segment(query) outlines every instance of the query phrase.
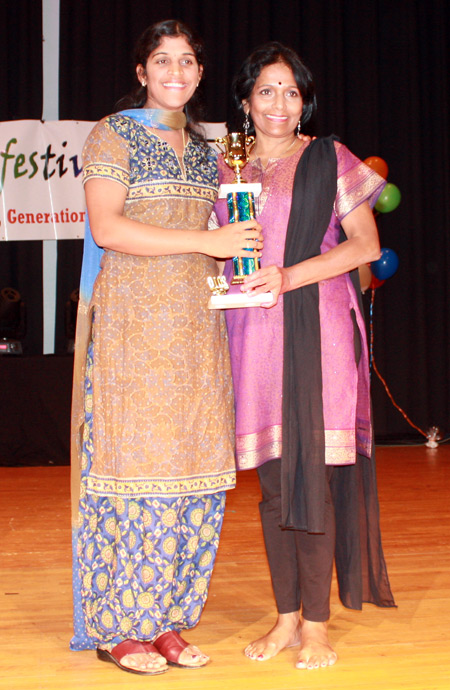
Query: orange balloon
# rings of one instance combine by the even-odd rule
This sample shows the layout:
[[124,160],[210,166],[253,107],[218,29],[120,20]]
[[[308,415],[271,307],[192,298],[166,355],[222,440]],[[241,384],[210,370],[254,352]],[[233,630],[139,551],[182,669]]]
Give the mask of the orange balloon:
[[370,286],[372,281],[373,276],[370,267],[367,263],[363,265],[359,266],[358,270],[359,274],[361,289],[361,293],[365,293]]
[[387,179],[388,171],[388,166],[386,162],[381,158],[376,156],[372,156],[365,159],[363,162],[385,179]]

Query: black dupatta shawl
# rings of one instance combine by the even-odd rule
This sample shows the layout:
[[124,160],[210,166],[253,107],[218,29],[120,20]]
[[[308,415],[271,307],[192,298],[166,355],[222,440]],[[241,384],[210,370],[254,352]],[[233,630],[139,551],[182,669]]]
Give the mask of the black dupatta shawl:
[[[319,312],[319,287],[316,283],[285,293],[284,298],[283,422],[282,445],[282,523],[284,527],[292,527],[313,532],[323,532],[323,510],[325,483],[325,447],[322,396],[321,350]],[[320,246],[329,224],[337,191],[337,163],[334,141],[335,137],[313,140],[301,157],[294,177],[292,205],[287,230],[284,261],[286,267],[290,266],[320,254]]]
[[[283,426],[281,471],[282,493],[282,527],[307,531],[311,533],[323,533],[326,483],[325,442],[322,397],[321,346],[319,311],[319,288],[317,283],[284,294]],[[381,542],[376,478],[374,457],[366,458],[358,454],[355,465],[333,467],[330,483],[336,520],[336,548],[335,555],[340,597],[344,606],[360,609],[363,601],[383,606],[395,606],[389,583]],[[335,136],[313,140],[300,159],[294,179],[292,204],[287,231],[284,262],[286,267],[320,254],[320,247],[330,221],[337,192],[337,158],[334,144]],[[360,282],[356,269],[351,276],[356,288]]]

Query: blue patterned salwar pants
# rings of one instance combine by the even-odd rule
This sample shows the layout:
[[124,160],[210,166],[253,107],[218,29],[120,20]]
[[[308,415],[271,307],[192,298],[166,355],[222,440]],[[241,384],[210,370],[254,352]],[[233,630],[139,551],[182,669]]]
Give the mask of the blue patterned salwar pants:
[[[117,644],[124,639],[153,640],[159,633],[190,628],[198,623],[207,595],[218,546],[225,505],[225,491],[199,496],[128,498],[117,496],[104,496],[86,492],[86,481],[90,470],[92,454],[92,411],[88,402],[86,406],[86,415],[78,531],[74,535],[74,635],[70,648],[77,650]],[[92,362],[92,346],[89,351],[86,378],[86,399],[89,400]]]

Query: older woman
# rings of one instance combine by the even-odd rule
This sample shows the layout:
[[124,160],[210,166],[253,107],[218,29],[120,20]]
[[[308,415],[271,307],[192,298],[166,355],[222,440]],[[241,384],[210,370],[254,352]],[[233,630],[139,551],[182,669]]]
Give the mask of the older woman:
[[[264,231],[263,268],[247,278],[241,289],[251,294],[272,291],[274,300],[270,307],[228,310],[227,317],[236,405],[237,460],[239,469],[257,468],[262,490],[261,518],[278,614],[276,625],[264,636],[248,645],[245,652],[250,659],[267,660],[284,648],[300,644],[297,668],[315,668],[335,664],[337,657],[328,640],[327,622],[330,614],[330,590],[334,555],[336,562],[341,600],[347,607],[360,608],[363,601],[383,606],[394,606],[381,547],[370,409],[367,346],[354,268],[379,258],[379,238],[371,209],[385,182],[332,137],[309,142],[297,135],[316,107],[312,75],[293,51],[276,42],[262,46],[246,59],[234,82],[234,99],[244,116],[244,129],[255,133],[256,141],[242,176],[249,182],[262,182],[262,193],[256,201],[257,217]],[[220,201],[214,206],[220,223],[227,222],[226,202]],[[219,158],[220,182],[231,181],[232,173]],[[226,263],[225,274],[230,278],[231,262]]]

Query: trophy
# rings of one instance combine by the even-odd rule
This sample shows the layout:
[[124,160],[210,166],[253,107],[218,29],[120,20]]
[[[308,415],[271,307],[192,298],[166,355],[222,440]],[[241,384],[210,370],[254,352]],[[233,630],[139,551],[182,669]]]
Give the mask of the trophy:
[[[223,154],[225,163],[234,170],[235,180],[229,184],[221,184],[219,191],[219,198],[226,198],[230,223],[248,220],[255,218],[255,209],[254,200],[261,192],[261,183],[247,183],[241,176],[241,169],[246,165],[250,152],[255,140],[253,136],[235,132],[223,137],[216,139],[216,143]],[[232,287],[242,284],[246,275],[250,275],[260,268],[258,257],[252,255],[250,249],[248,257],[233,257],[233,274],[230,288],[225,280],[207,279],[212,293],[208,308],[230,308],[256,306],[273,301],[272,293],[268,292],[254,296],[248,295]],[[220,149],[220,145],[224,146],[224,150]]]

